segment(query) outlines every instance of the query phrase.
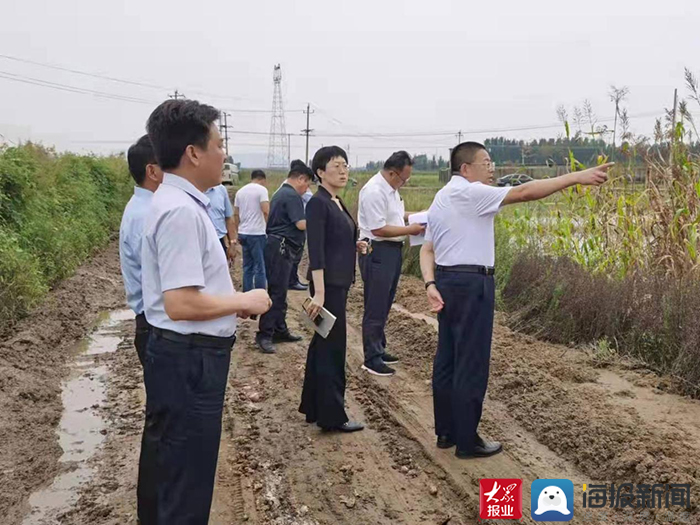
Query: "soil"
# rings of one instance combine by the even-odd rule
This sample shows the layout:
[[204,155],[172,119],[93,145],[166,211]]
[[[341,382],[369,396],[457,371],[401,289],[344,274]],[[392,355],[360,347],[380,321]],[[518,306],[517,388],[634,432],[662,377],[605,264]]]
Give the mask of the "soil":
[[[231,366],[211,523],[296,524],[465,524],[478,522],[478,488],[480,478],[522,478],[524,488],[523,523],[529,523],[529,484],[537,478],[567,478],[580,488],[582,483],[691,483],[692,510],[669,521],[659,514],[646,517],[633,510],[597,509],[588,515],[590,523],[700,523],[697,501],[700,484],[700,402],[669,393],[669,380],[622,361],[601,362],[589,351],[545,343],[508,329],[504,317],[497,316],[491,362],[491,376],[481,429],[483,436],[504,442],[505,453],[483,460],[457,460],[453,451],[435,448],[430,377],[437,338],[437,318],[427,310],[423,285],[416,279],[403,277],[386,330],[390,351],[401,359],[394,378],[377,378],[362,371],[362,285],[360,277],[349,298],[346,408],[351,418],[367,424],[364,432],[345,435],[323,433],[297,412],[310,333],[298,319],[305,292],[289,292],[289,328],[305,336],[302,342],[277,345],[277,355],[263,355],[254,348],[255,321],[241,320]],[[116,248],[114,242],[55,291],[44,305],[0,342],[0,515],[8,517],[2,523],[21,523],[30,513],[29,493],[52,482],[60,470],[77,466],[58,462],[62,452],[54,432],[62,414],[61,391],[76,345],[92,330],[102,311],[124,307]],[[117,351],[96,356],[105,368],[105,402],[95,409],[106,421],[104,442],[86,464],[95,474],[81,486],[75,503],[46,523],[98,525],[136,523],[135,485],[144,402],[141,368],[132,345],[133,321],[122,321],[114,329],[121,339]],[[233,281],[240,286],[239,259]],[[576,499],[576,512],[584,511]]]

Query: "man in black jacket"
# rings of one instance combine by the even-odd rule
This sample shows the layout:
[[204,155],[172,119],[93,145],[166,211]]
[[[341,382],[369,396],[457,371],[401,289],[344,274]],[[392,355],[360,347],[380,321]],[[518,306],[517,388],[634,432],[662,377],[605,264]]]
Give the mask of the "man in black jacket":
[[286,323],[287,299],[288,286],[294,260],[303,248],[305,240],[306,221],[302,196],[308,189],[313,176],[311,171],[301,160],[294,160],[286,181],[274,195],[270,203],[270,211],[266,230],[267,240],[264,255],[268,290],[272,303],[271,309],[260,318],[259,329],[255,341],[263,353],[271,354],[275,353],[274,342],[293,342],[301,340],[301,336],[290,333]]

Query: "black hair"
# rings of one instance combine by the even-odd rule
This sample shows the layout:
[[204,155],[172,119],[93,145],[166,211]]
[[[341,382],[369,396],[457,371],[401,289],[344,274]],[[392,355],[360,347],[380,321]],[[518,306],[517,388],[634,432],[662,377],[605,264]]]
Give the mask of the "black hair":
[[342,157],[348,163],[348,158],[346,152],[338,146],[329,146],[319,149],[314,156],[312,162],[312,170],[314,175],[318,177],[318,171],[321,170],[325,171],[327,165],[333,158]]
[[462,164],[469,164],[474,162],[476,153],[481,150],[487,151],[486,150],[485,146],[476,142],[468,142],[470,141],[461,143],[452,150],[450,160],[451,166],[451,170],[456,172],[460,170]]
[[138,186],[142,186],[146,177],[146,166],[149,164],[156,164],[156,159],[153,147],[148,135],[144,135],[134,144],[130,147],[127,153],[127,158],[129,170],[131,175]]
[[302,161],[297,159],[292,161],[290,166],[290,170],[287,178],[297,178],[301,176],[305,176],[309,178],[309,180],[314,180],[313,173],[309,167]]
[[266,175],[264,171],[262,170],[256,169],[258,170],[253,170],[251,173],[251,180],[254,180],[259,179],[264,180],[266,179]]
[[404,150],[399,151],[395,152],[388,158],[384,164],[383,169],[386,170],[395,170],[400,172],[407,166],[413,166],[414,163],[410,155]]
[[193,100],[181,99],[165,101],[154,110],[147,121],[147,132],[153,146],[158,163],[163,170],[173,169],[179,166],[181,159],[189,145],[196,145],[203,149],[207,148],[210,136],[210,125],[220,118],[220,111],[211,106],[205,105]]

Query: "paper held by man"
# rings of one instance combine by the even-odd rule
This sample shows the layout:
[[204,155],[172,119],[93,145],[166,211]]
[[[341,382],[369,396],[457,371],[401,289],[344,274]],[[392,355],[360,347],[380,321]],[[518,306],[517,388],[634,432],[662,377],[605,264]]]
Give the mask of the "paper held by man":
[[[416,224],[427,225],[428,219],[428,211],[408,215],[408,221],[409,225]],[[421,245],[425,243],[425,234],[421,235],[413,235],[409,236],[410,242],[410,246],[417,246]]]
[[304,303],[301,315],[305,323],[314,330],[322,337],[326,339],[336,320],[336,317],[325,308],[321,308],[316,318],[312,320],[307,313],[308,306],[311,301],[311,298],[307,298]]

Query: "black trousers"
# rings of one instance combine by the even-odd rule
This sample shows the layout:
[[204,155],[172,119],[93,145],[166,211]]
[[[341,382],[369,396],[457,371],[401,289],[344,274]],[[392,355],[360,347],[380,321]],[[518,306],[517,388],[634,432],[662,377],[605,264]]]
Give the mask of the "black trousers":
[[303,246],[302,249],[297,250],[294,257],[292,261],[292,266],[290,272],[289,285],[290,287],[300,283],[298,272],[299,265],[301,261],[303,254]]
[[142,441],[137,492],[138,514],[141,525],[204,525],[208,522],[215,477],[221,431],[222,413],[233,339],[211,338],[218,339],[210,344],[173,342],[154,328],[151,332],[146,351],[144,374],[146,390],[146,419]]
[[260,317],[258,332],[260,336],[270,338],[276,333],[283,333],[288,330],[286,322],[287,302],[288,285],[293,261],[296,256],[298,250],[285,242],[284,254],[281,250],[281,238],[268,235],[264,252],[265,266],[268,288],[268,293],[272,302],[271,309]]
[[136,327],[135,332],[134,345],[136,349],[139,360],[143,368],[144,365],[146,349],[151,327],[147,321],[144,313],[136,315],[135,323]]
[[[306,415],[306,421],[311,423],[316,422],[321,428],[330,428],[340,426],[349,421],[344,408],[346,345],[346,308],[348,289],[339,287],[326,286],[324,307],[332,313],[337,319],[326,340],[316,333],[313,337],[308,350],[304,381],[299,411]],[[310,283],[311,293],[314,296],[313,283]]]
[[362,278],[364,282],[364,311],[362,325],[364,355],[367,366],[378,359],[385,353],[386,343],[385,328],[390,310],[395,298],[402,267],[402,247],[401,243],[380,242],[372,242],[372,252],[359,257],[359,264]]
[[480,274],[451,272],[438,270],[436,274],[436,284],[444,301],[443,310],[438,314],[439,328],[438,347],[434,362],[433,375],[433,386],[435,425],[436,434],[451,436],[459,449],[468,452],[472,452],[482,412],[483,403],[488,383],[495,300],[494,277]]

